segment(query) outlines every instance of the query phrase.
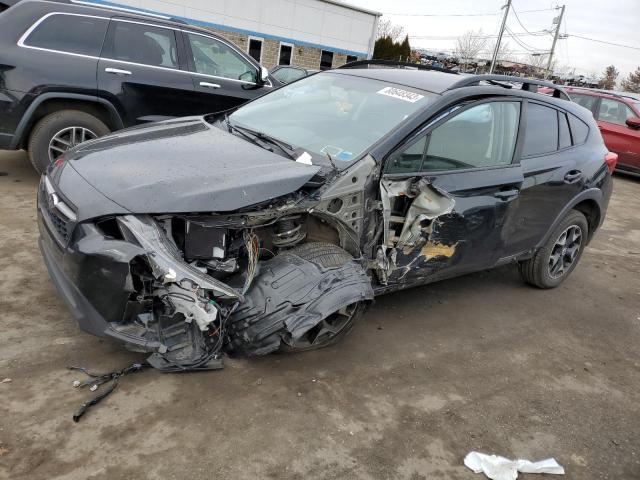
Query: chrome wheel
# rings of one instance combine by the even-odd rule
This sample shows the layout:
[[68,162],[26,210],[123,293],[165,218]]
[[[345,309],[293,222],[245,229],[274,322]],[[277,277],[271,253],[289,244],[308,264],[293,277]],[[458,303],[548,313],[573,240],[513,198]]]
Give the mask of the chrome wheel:
[[582,231],[580,227],[576,225],[571,225],[562,232],[556,241],[553,247],[549,258],[548,271],[551,278],[556,279],[564,275],[569,270],[576,260],[580,251],[582,240]]
[[77,126],[72,126],[59,131],[52,138],[49,143],[48,152],[50,162],[52,163],[65,152],[71,148],[85,141],[97,138],[97,135],[92,131],[86,128]]
[[343,308],[325,318],[315,326],[303,334],[298,340],[287,339],[282,340],[292,348],[297,349],[307,349],[320,347],[328,343],[341,332],[349,326],[358,308],[358,304],[354,303]]

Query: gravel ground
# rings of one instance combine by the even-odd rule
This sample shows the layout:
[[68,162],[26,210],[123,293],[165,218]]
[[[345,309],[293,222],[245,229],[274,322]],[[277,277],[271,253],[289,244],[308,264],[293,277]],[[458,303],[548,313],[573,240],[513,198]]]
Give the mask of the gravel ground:
[[608,218],[570,279],[552,292],[525,286],[511,266],[380,297],[345,342],[321,351],[291,356],[274,355],[256,360],[230,360],[223,371],[166,375],[149,370],[124,379],[116,392],[74,425],[70,416],[90,393],[72,388],[72,380],[83,377],[65,369],[72,363],[104,371],[122,367],[141,357],[78,330],[49,280],[36,244],[35,192],[38,179],[22,152],[0,152],[0,318],[0,379],[12,379],[0,383],[0,479],[214,479],[343,479],[480,479],[463,466],[463,457],[471,450],[532,459],[555,457],[566,469],[566,479],[640,479],[640,180],[617,176]]

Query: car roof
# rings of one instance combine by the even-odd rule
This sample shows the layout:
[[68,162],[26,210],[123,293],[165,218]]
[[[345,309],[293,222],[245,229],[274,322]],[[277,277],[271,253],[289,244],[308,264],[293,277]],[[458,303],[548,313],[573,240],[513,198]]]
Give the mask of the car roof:
[[592,89],[584,87],[576,87],[566,86],[566,90],[572,93],[611,98],[615,98],[626,103],[637,103],[640,99],[640,94],[637,94],[629,92],[610,90],[596,89]]
[[186,29],[203,32],[212,35],[217,36],[214,32],[188,23],[182,19],[165,15],[155,14],[133,6],[102,4],[89,0],[23,0],[19,3],[37,3],[55,5],[69,5],[75,10],[95,13],[96,10],[110,17],[124,17],[142,21],[153,22],[181,29]]
[[403,68],[373,68],[371,69],[337,69],[331,70],[332,73],[343,74],[378,80],[406,86],[437,94],[441,94],[462,78],[462,76],[457,74],[438,71],[415,70]]

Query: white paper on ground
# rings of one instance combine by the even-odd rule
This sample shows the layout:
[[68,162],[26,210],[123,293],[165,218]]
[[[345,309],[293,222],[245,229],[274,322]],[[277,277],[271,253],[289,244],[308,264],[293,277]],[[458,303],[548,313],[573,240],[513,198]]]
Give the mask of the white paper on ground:
[[489,478],[493,480],[516,480],[518,472],[527,473],[535,473],[564,474],[564,468],[557,463],[555,459],[551,458],[536,462],[532,462],[524,459],[512,460],[496,455],[489,455],[473,451],[469,453],[464,460],[465,465],[476,473],[483,473]]

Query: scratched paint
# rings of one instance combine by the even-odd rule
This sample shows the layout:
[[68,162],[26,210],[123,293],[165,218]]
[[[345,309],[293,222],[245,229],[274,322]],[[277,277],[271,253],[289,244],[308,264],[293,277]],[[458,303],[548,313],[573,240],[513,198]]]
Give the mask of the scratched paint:
[[428,242],[421,248],[420,255],[422,256],[427,260],[440,256],[447,257],[451,257],[454,255],[457,244],[451,245],[446,245],[439,243]]

